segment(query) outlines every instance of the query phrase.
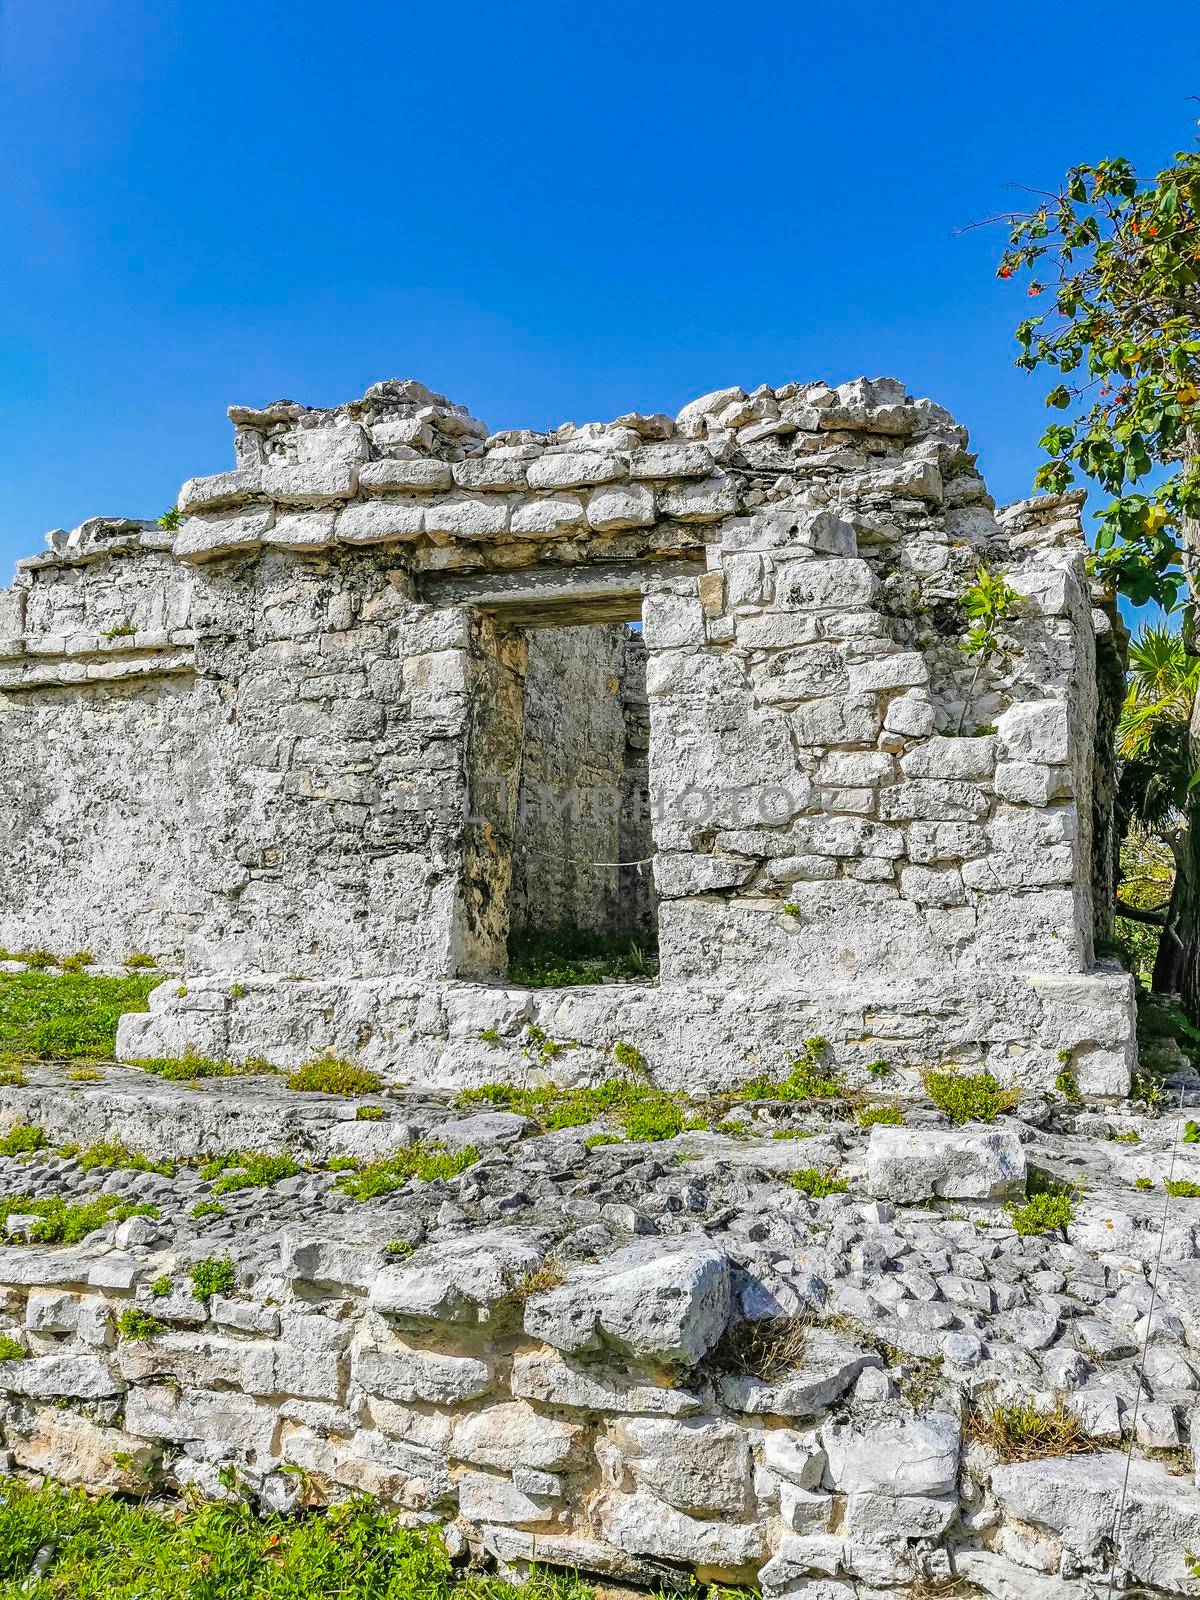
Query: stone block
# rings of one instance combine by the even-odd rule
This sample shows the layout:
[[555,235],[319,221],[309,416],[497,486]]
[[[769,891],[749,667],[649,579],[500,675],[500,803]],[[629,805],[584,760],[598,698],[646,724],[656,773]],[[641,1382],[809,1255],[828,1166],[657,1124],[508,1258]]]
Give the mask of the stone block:
[[947,1131],[877,1125],[872,1128],[868,1156],[868,1190],[874,1197],[911,1205],[932,1197],[947,1199],[1001,1200],[1024,1192],[1026,1173],[1025,1155],[1018,1135],[1011,1130],[994,1128],[964,1128]]
[[536,490],[557,490],[587,487],[616,481],[627,477],[626,467],[619,457],[601,452],[581,451],[547,454],[528,464],[527,479],[529,487]]
[[[427,494],[450,489],[452,481],[452,470],[450,464],[434,459],[384,459],[363,464],[359,469],[358,480],[360,491],[381,494],[403,493],[410,494]],[[463,487],[473,487],[460,479],[455,480]],[[458,467],[465,467],[469,463],[459,463]]]
[[640,484],[617,484],[596,488],[589,497],[587,505],[587,523],[594,531],[603,532],[632,528],[651,526],[655,520],[654,496],[651,490]]

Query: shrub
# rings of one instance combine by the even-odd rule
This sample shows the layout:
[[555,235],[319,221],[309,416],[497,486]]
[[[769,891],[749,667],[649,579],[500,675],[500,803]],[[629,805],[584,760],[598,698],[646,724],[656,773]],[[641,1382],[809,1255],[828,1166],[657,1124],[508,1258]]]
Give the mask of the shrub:
[[347,1096],[372,1093],[382,1089],[382,1080],[379,1075],[340,1058],[318,1058],[288,1075],[285,1081],[288,1089],[300,1092],[317,1092]]
[[453,1152],[440,1145],[419,1142],[400,1151],[394,1157],[357,1167],[337,1179],[336,1187],[343,1193],[360,1202],[392,1193],[414,1178],[421,1182],[450,1179],[465,1170],[479,1159],[477,1150],[470,1146]]
[[382,1107],[363,1105],[356,1108],[356,1120],[362,1122],[375,1122],[383,1120],[385,1113]]
[[236,1275],[233,1261],[227,1258],[208,1258],[193,1265],[189,1274],[194,1299],[206,1303],[215,1295],[224,1295],[229,1293],[235,1285]]
[[1060,1401],[1050,1410],[1041,1410],[1032,1399],[1022,1405],[1001,1406],[974,1410],[968,1420],[967,1431],[970,1436],[991,1447],[1003,1462],[1025,1461],[1090,1451],[1096,1447],[1084,1432],[1077,1416]]
[[1139,1190],[1144,1192],[1151,1191],[1155,1188],[1154,1180],[1148,1176],[1144,1175],[1140,1175],[1134,1179],[1134,1187]]
[[902,1125],[904,1120],[902,1111],[899,1107],[891,1105],[875,1105],[862,1108],[857,1114],[857,1121],[861,1127],[866,1128],[879,1124],[886,1125]]
[[6,1335],[0,1335],[0,1362],[11,1361],[19,1361],[25,1359],[28,1353],[15,1339]]
[[199,1202],[193,1207],[190,1214],[193,1219],[200,1220],[209,1217],[218,1217],[227,1215],[227,1209],[217,1201],[212,1199]]
[[840,1178],[835,1169],[828,1169],[823,1172],[813,1167],[793,1173],[790,1180],[792,1186],[811,1198],[822,1198],[838,1193],[845,1193],[848,1188],[846,1181]]
[[992,1073],[987,1071],[972,1075],[962,1074],[954,1070],[926,1073],[923,1080],[926,1091],[933,1103],[959,1125],[971,1121],[992,1122],[1000,1114],[1013,1108],[1020,1100],[1020,1090],[1016,1088],[1002,1088]]
[[10,1156],[35,1151],[46,1147],[48,1142],[45,1133],[40,1126],[17,1122],[0,1140],[0,1156]]
[[151,1295],[157,1298],[167,1297],[171,1293],[172,1285],[170,1277],[164,1274],[152,1281],[149,1287]]
[[123,964],[130,969],[153,969],[157,967],[157,959],[154,955],[144,952],[134,952],[126,956]]
[[1200,1185],[1190,1180],[1164,1180],[1164,1187],[1168,1195],[1174,1198],[1200,1198]]
[[69,1202],[61,1196],[40,1197],[8,1196],[0,1200],[0,1233],[10,1215],[34,1215],[37,1219],[31,1229],[30,1238],[37,1243],[76,1243],[98,1228],[136,1215],[159,1216],[158,1207],[146,1204],[133,1204],[108,1194],[101,1194],[81,1202]]
[[166,1323],[134,1307],[130,1307],[121,1313],[117,1320],[117,1328],[122,1338],[132,1342],[140,1342],[152,1339],[166,1331]]
[[248,1151],[241,1151],[217,1157],[207,1162],[201,1169],[201,1176],[208,1181],[214,1181],[213,1193],[219,1194],[249,1187],[267,1187],[303,1171],[301,1165],[288,1155],[275,1156]]
[[828,1041],[818,1035],[807,1040],[801,1052],[788,1064],[785,1076],[778,1079],[761,1076],[742,1086],[738,1093],[740,1098],[751,1100],[774,1100],[793,1101],[838,1098],[844,1094],[844,1087],[837,1076],[819,1070],[829,1048]]

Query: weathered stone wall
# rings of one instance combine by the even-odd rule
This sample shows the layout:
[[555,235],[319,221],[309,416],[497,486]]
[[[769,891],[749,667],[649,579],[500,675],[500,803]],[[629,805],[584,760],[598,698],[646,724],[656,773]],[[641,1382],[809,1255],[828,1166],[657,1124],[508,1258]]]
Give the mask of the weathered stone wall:
[[[1096,788],[1097,642],[1076,501],[1048,501],[998,520],[957,423],[892,380],[714,392],[672,418],[628,416],[608,425],[497,434],[417,384],[383,384],[335,411],[234,409],[238,470],[185,484],[177,532],[102,521],[51,538],[50,553],[21,564],[17,590],[0,604],[0,695],[12,706],[44,682],[71,682],[80,717],[112,675],[194,673],[186,724],[191,759],[185,959],[189,995],[131,1027],[148,1047],[191,1035],[221,1041],[225,1007],[204,1014],[199,980],[287,979],[285,999],[255,1025],[268,1054],[342,1037],[352,1016],[357,1049],[381,1053],[396,1021],[378,1013],[382,984],[502,976],[512,900],[528,628],[643,615],[662,979],[641,1041],[678,1076],[733,1074],[748,1054],[785,1046],[791,1028],[829,1036],[849,1063],[894,1049],[926,1058],[965,1048],[1003,1074],[1052,1079],[1064,1049],[1092,1088],[1122,1089],[1133,1055],[1129,980],[1093,963],[1095,828],[1104,836],[1105,785]],[[962,595],[982,562],[1004,573],[1023,599],[982,671],[962,653]],[[122,864],[102,927],[77,920],[81,944],[128,948],[146,919]],[[557,1001],[573,1037],[589,1044],[640,1002],[595,991]],[[434,988],[401,1051],[433,1049],[439,1081],[463,1071]],[[5,906],[11,943],[45,942],[26,917],[68,894],[54,882]],[[130,772],[122,796],[177,859],[178,815],[139,798]],[[741,1029],[719,1027],[724,1059],[713,1059],[712,1021],[744,989]],[[518,995],[484,1007],[523,1016],[544,1002]],[[29,870],[55,881],[58,858],[28,849]],[[100,735],[88,759],[101,765],[109,735]]]

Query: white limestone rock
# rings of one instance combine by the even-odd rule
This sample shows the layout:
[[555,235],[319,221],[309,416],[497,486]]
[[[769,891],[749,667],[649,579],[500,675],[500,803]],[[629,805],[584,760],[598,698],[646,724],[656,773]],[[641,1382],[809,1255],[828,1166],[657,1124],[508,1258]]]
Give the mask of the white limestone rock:
[[877,1125],[871,1129],[867,1178],[868,1191],[876,1197],[911,1204],[927,1198],[997,1200],[1024,1193],[1027,1161],[1017,1132],[1005,1128],[965,1127],[946,1131]]

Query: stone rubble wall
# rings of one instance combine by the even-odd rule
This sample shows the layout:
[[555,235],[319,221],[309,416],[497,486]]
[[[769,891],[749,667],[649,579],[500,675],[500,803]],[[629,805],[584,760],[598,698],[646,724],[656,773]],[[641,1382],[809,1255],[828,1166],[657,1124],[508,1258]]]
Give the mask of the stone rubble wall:
[[[1142,1122],[1143,1147],[1131,1154],[1103,1139],[1103,1117],[1063,1137],[1011,1123],[967,1128],[812,1125],[804,1142],[692,1133],[664,1145],[585,1147],[582,1128],[540,1137],[510,1113],[456,1119],[441,1106],[409,1102],[407,1131],[483,1146],[483,1158],[454,1181],[419,1184],[374,1205],[339,1200],[318,1175],[224,1196],[226,1219],[188,1222],[199,1175],[94,1174],[92,1187],[159,1203],[161,1217],[133,1217],[68,1248],[12,1242],[0,1250],[0,1330],[28,1353],[0,1363],[0,1421],[8,1466],[103,1490],[231,1493],[229,1473],[263,1505],[286,1510],[368,1492],[420,1519],[453,1520],[466,1543],[518,1572],[533,1561],[629,1580],[757,1582],[766,1599],[871,1600],[959,1577],[996,1599],[1092,1600],[1105,1591],[1127,1438],[1135,1445],[1117,1563],[1118,1591],[1191,1593],[1185,1554],[1200,1547],[1200,1496],[1186,1452],[1197,1404],[1196,1225],[1186,1214],[1172,1218],[1140,1405],[1136,1369],[1162,1227],[1161,1204],[1127,1187],[1133,1167],[1166,1172],[1171,1127]],[[973,1409],[1032,1401],[1045,1408],[1064,1400],[1077,1417],[1092,1453],[1005,1464],[968,1427]],[[1002,1211],[1035,1161],[1086,1171],[1090,1190],[1066,1236],[1020,1237]],[[4,1193],[89,1185],[68,1156],[41,1167],[7,1157],[0,1166]],[[806,1162],[841,1162],[854,1191],[811,1202],[785,1180]],[[351,1108],[310,1106],[324,1150],[335,1126],[377,1141],[406,1132],[397,1122],[355,1123]],[[230,1251],[236,1282],[204,1303],[191,1293],[190,1267]],[[53,1111],[54,1092],[5,1090],[6,1112]],[[160,1324],[151,1338],[120,1336],[116,1322],[132,1308]],[[207,1118],[222,1116],[225,1088],[191,1095]],[[772,1339],[798,1337],[765,1371]],[[190,1115],[182,1104],[173,1127],[185,1139]]]
[[[720,1011],[731,986],[752,994],[738,1060],[782,1039],[767,1018],[801,1013],[855,1060],[881,1031],[928,1055],[970,1044],[1007,1077],[1047,1073],[1058,1050],[1070,1051],[1097,1086],[1120,1093],[1133,1057],[1129,980],[1093,962],[1093,926],[1106,928],[1104,783],[1096,785],[1097,643],[1112,627],[1088,594],[1077,500],[1038,502],[997,518],[962,429],[939,407],[882,380],[715,391],[668,417],[498,434],[417,383],[382,383],[348,407],[232,409],[238,468],[184,485],[177,531],[102,518],[54,535],[0,600],[0,725],[31,752],[0,775],[21,870],[6,881],[1,925],[10,944],[56,944],[51,916],[89,861],[88,823],[104,830],[106,916],[73,918],[77,942],[112,960],[162,928],[162,957],[181,951],[190,999],[201,981],[285,980],[271,1055],[313,1039],[306,1009],[322,984],[341,984],[340,997],[314,1030],[343,1036],[352,1015],[359,1049],[376,1053],[393,1022],[373,1008],[381,982],[503,977],[511,898],[524,645],[501,591],[551,582],[568,598],[616,571],[643,603],[662,981],[645,1044],[686,1072],[709,1071],[709,1043],[690,1019]],[[1004,572],[1023,598],[997,656],[973,682],[960,600],[981,562]],[[140,765],[181,717],[190,761],[183,797]],[[584,1038],[634,1002],[595,993],[557,1005]],[[92,794],[106,766],[132,814],[132,852]],[[1056,992],[1078,992],[1082,1022],[1055,1040],[1038,1021]],[[182,996],[177,1013],[155,1012],[158,1040],[215,1028]],[[141,694],[131,727],[90,710],[136,680]],[[157,826],[164,862],[149,872],[151,908],[136,887]],[[440,1037],[436,996],[416,1037]],[[62,751],[49,766],[38,757],[43,738]]]

